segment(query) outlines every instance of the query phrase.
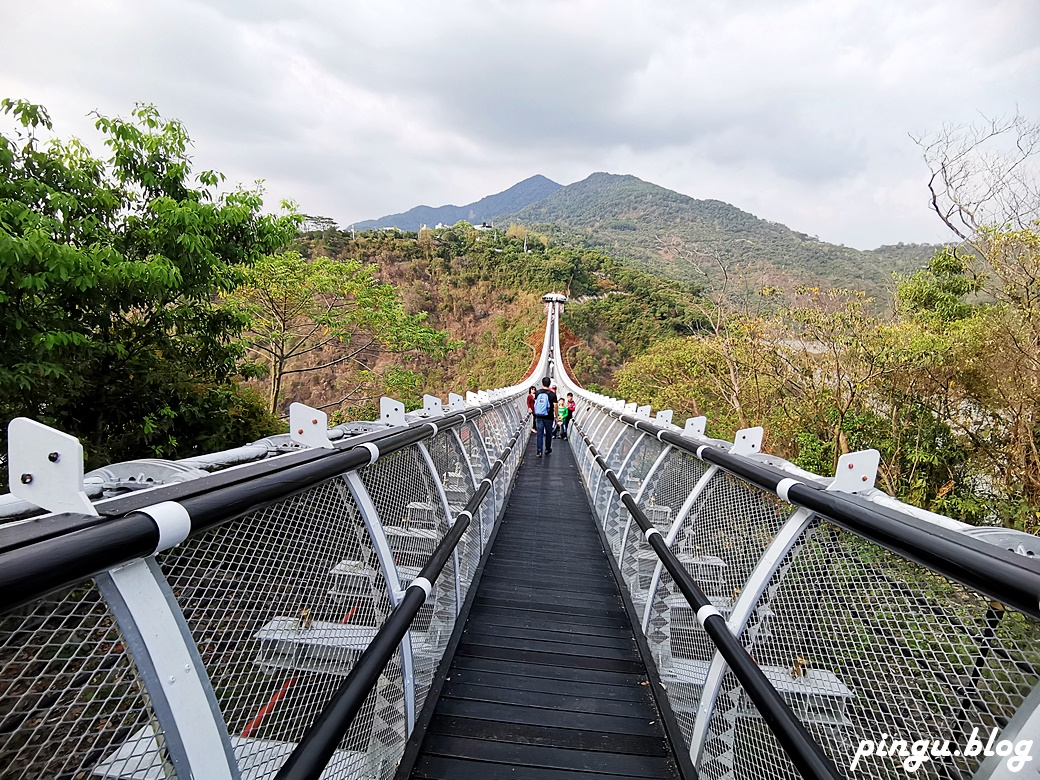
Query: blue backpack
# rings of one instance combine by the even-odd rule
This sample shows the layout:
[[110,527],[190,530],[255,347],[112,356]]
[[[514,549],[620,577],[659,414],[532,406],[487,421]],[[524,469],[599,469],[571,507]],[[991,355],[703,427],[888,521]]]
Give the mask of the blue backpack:
[[549,393],[545,390],[541,390],[536,395],[534,403],[534,415],[537,417],[546,417],[550,415],[550,406]]

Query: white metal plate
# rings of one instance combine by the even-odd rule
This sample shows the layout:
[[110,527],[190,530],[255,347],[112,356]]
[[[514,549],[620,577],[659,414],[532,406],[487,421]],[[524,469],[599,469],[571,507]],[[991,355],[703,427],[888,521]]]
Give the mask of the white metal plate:
[[383,396],[380,400],[380,421],[395,426],[402,426],[406,424],[404,405],[402,402]]
[[290,406],[290,433],[293,441],[311,448],[334,448],[328,437],[328,414],[301,403],[294,402]]
[[98,516],[97,511],[83,490],[83,449],[78,439],[30,419],[19,417],[11,421],[8,429],[9,443],[8,460],[10,479],[10,491],[14,496],[51,512],[71,512]]

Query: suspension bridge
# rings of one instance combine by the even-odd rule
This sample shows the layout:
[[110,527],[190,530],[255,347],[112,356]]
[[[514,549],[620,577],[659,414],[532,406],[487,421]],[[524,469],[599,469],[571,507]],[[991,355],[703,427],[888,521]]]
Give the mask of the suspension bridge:
[[[0,498],[0,779],[225,780],[458,778],[560,780],[901,777],[970,778],[1040,777],[1040,554],[1040,539],[1011,530],[973,527],[896,501],[874,487],[879,455],[872,450],[842,456],[836,475],[823,478],[761,451],[762,429],[739,430],[732,442],[709,437],[703,417],[674,423],[671,414],[585,391],[560,361],[557,319],[566,299],[547,295],[544,345],[534,373],[515,386],[426,401],[415,412],[382,398],[379,420],[329,427],[323,413],[294,403],[289,434],[190,460],[118,463],[83,476],[79,442],[26,419],[10,425],[11,495]],[[526,389],[547,375],[579,402],[569,438],[535,459]]]

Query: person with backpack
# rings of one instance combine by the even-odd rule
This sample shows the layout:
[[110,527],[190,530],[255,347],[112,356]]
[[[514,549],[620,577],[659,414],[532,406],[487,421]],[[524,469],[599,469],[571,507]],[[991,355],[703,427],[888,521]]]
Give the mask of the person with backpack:
[[558,397],[550,388],[550,378],[545,376],[542,380],[542,389],[538,390],[535,396],[533,408],[535,427],[537,432],[536,445],[536,457],[542,457],[543,447],[543,439],[546,454],[551,453],[552,430],[557,414]]

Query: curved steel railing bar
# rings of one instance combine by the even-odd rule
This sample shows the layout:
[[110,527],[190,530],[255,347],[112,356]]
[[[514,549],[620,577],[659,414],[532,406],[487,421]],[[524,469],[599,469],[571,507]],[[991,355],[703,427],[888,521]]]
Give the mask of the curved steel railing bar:
[[[437,432],[458,427],[511,400],[505,400],[483,407],[474,408],[388,431],[384,437],[332,450],[321,457],[299,464],[294,464],[248,481],[231,484],[177,501],[167,501],[132,511],[120,517],[91,517],[69,514],[58,516],[45,527],[43,538],[27,539],[21,533],[14,544],[4,545],[2,528],[0,534],[0,613],[28,603],[54,590],[75,584],[112,567],[168,549],[189,537],[225,523],[264,506],[303,491],[330,478],[375,462],[378,458],[434,436]],[[62,524],[67,523],[69,530],[64,532]]]
[[822,780],[840,780],[841,775],[832,761],[804,727],[796,714],[781,696],[727,625],[726,619],[721,615],[671,550],[662,535],[644,513],[630,492],[624,488],[617,475],[608,465],[589,438],[578,428],[579,432],[604,477],[608,480],[683,595],[694,610],[698,621],[745,690],[788,755],[804,777]]
[[305,734],[276,775],[274,780],[318,780],[362,707],[364,702],[391,659],[429,595],[435,582],[458,545],[514,447],[530,422],[525,418],[466,504],[417,576],[405,591],[404,597],[380,628],[345,680]]

